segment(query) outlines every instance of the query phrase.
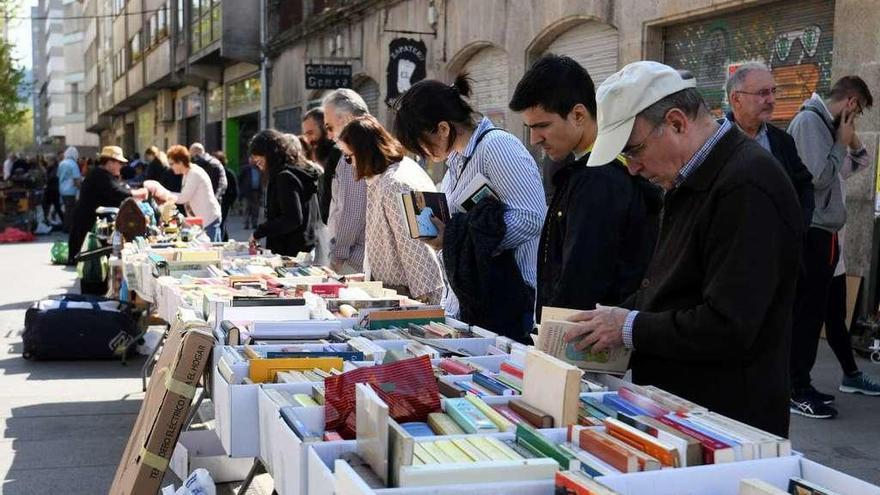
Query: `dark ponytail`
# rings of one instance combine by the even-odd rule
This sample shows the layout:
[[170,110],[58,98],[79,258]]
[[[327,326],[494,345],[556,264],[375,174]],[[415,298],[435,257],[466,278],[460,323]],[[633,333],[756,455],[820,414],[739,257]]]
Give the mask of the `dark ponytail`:
[[462,97],[466,98],[470,98],[472,91],[472,81],[467,73],[462,73],[456,77],[451,87],[457,91]]
[[474,111],[467,99],[471,94],[471,81],[465,73],[456,77],[452,85],[446,84],[436,80],[424,80],[415,84],[396,101],[394,106],[395,114],[393,126],[393,134],[408,151],[425,156],[423,141],[424,135],[435,132],[440,121],[450,123],[451,130],[447,146],[448,152],[457,137],[457,128],[474,129]]

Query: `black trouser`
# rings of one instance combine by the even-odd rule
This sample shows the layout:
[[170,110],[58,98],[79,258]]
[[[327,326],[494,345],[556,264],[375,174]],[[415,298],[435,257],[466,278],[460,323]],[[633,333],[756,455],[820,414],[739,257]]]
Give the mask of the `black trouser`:
[[221,204],[221,225],[220,225],[222,241],[225,242],[229,240],[228,234],[226,229],[227,221],[228,216],[232,206],[233,205],[225,202]]
[[76,202],[76,196],[74,195],[71,196],[63,195],[61,197],[63,204],[64,209],[63,226],[63,232],[70,232],[70,225],[73,219],[73,212]]
[[839,248],[836,234],[817,228],[810,228],[807,233],[804,245],[803,254],[804,269],[798,282],[793,317],[791,353],[791,375],[793,396],[808,390],[811,385],[810,372],[816,360],[822,324],[825,320],[830,286],[839,256]]
[[47,192],[44,193],[43,204],[43,210],[46,223],[50,223],[50,209],[54,207],[55,213],[63,223],[64,219],[64,214],[62,210],[61,197],[58,192]]
[[849,333],[846,324],[846,301],[847,297],[846,274],[833,277],[830,285],[825,322],[826,339],[840,364],[845,375],[852,376],[859,371],[855,361]]

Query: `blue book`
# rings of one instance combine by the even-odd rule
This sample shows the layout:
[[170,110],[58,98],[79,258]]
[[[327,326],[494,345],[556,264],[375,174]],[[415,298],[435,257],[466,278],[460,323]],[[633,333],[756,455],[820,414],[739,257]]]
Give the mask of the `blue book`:
[[504,396],[511,395],[516,395],[515,391],[506,385],[491,377],[479,372],[472,374],[472,379],[476,384],[481,386],[498,395]]
[[280,410],[281,417],[296,435],[303,441],[322,441],[322,435],[312,431],[299,419],[294,411],[295,406],[283,406]]
[[435,436],[435,434],[428,424],[423,422],[409,422],[400,424],[401,427],[411,435],[414,437],[418,437]]
[[345,361],[364,361],[363,353],[359,351],[316,351],[312,352],[306,351],[268,351],[264,354],[267,359],[284,358],[312,358],[335,357],[341,358]]
[[616,394],[607,394],[603,396],[603,404],[604,404],[628,415],[633,416],[637,416],[642,415],[647,416],[651,416],[647,411],[623,399]]

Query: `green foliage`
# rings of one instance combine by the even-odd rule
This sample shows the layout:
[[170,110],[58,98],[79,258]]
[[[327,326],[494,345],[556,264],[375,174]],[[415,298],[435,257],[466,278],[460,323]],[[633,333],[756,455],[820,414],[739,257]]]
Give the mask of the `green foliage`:
[[17,123],[8,127],[4,132],[6,141],[5,140],[6,149],[12,151],[19,151],[27,149],[34,144],[34,139],[33,112],[29,105],[25,110],[21,120]]
[[0,131],[4,132],[11,127],[21,122],[27,111],[19,104],[23,103],[19,97],[18,90],[24,79],[24,70],[16,64],[11,55],[11,45],[4,40],[0,39]]

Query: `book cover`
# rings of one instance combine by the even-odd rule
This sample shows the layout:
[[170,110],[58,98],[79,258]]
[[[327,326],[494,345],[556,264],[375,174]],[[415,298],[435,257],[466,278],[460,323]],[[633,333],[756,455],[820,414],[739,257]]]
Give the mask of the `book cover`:
[[838,495],[837,492],[833,492],[818,485],[798,477],[790,478],[788,489],[788,493],[791,495]]
[[759,479],[750,478],[740,480],[739,490],[738,495],[788,495],[787,491],[778,488],[766,482]]
[[700,432],[685,425],[670,419],[671,415],[656,419],[660,422],[700,441],[703,448],[703,458],[705,464],[716,464],[736,461],[736,456],[733,447]]
[[411,238],[432,238],[437,236],[438,232],[431,220],[432,215],[444,223],[449,221],[450,215],[445,193],[433,192],[411,191],[413,192],[402,194],[404,220],[408,227]]
[[537,349],[586,371],[623,375],[629,366],[630,350],[622,348],[608,349],[593,353],[591,349],[579,350],[575,347],[575,343],[564,342],[564,336],[568,330],[578,325],[572,322],[555,320],[549,320],[547,315],[542,315],[542,322],[539,328],[536,345]]
[[604,433],[599,431],[585,429],[580,431],[580,437],[577,442],[579,447],[590,453],[619,471],[624,473],[639,472],[638,458],[626,449],[622,448],[610,437]]
[[489,197],[497,199],[499,197],[497,193],[492,187],[487,178],[482,173],[477,173],[468,185],[464,190],[462,195],[462,199],[458,202],[458,206],[464,211],[468,211],[481,201]]
[[665,467],[681,467],[681,462],[678,453],[675,447],[659,440],[622,422],[612,418],[606,418],[605,423],[606,429],[609,434],[633,447],[638,449],[655,458]]

